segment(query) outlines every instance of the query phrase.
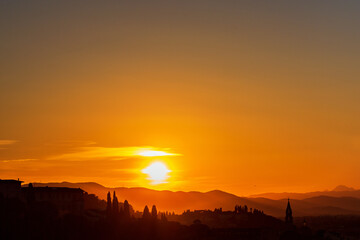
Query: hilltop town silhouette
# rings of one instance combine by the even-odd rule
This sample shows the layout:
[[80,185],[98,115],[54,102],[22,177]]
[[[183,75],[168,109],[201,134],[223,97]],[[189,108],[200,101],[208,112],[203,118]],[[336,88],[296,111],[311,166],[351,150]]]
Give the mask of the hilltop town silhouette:
[[79,188],[57,187],[36,187],[31,183],[26,186],[22,186],[22,180],[0,180],[0,239],[7,239],[326,239],[326,233],[317,231],[310,228],[305,219],[300,226],[295,226],[293,217],[290,198],[284,208],[284,215],[283,219],[276,218],[266,214],[263,210],[250,208],[246,205],[235,205],[233,211],[225,211],[220,207],[213,210],[185,210],[182,214],[166,211],[162,212],[158,210],[156,206],[145,206],[143,211],[135,210],[126,199],[119,199],[115,192],[108,192],[106,200],[99,199],[96,195],[86,192]]

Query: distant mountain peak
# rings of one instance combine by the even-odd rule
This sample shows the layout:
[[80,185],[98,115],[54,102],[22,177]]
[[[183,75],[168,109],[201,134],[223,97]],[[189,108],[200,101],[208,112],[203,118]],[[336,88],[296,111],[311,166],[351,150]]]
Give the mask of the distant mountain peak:
[[345,191],[355,191],[355,189],[350,187],[348,187],[344,185],[339,185],[332,190],[334,191],[338,191],[336,192]]

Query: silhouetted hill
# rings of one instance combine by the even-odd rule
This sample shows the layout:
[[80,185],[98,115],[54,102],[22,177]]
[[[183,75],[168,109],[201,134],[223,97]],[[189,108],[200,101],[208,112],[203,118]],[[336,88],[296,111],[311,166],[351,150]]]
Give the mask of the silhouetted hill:
[[[34,183],[34,186],[65,187],[81,188],[89,193],[93,193],[105,200],[108,191],[115,191],[120,201],[128,200],[135,210],[142,211],[145,205],[152,206],[154,203],[160,211],[173,211],[180,213],[186,210],[212,209],[221,207],[225,210],[233,210],[235,205],[246,205],[250,208],[262,210],[268,215],[283,218],[287,202],[287,197],[282,199],[275,200],[267,198],[249,198],[239,197],[235,195],[218,190],[211,191],[203,193],[194,191],[190,192],[176,191],[178,192],[166,191],[160,191],[143,188],[108,188],[96,183],[75,183],[64,182],[60,183]],[[340,215],[353,214],[360,215],[360,199],[352,197],[315,196],[303,199],[292,199],[291,202],[294,216]]]
[[277,200],[285,198],[296,199],[302,199],[320,196],[341,197],[349,197],[360,198],[360,190],[358,190],[342,185],[340,185],[336,187],[331,191],[319,191],[304,193],[282,192],[284,193],[266,193],[250,195],[249,197],[253,198],[257,198],[260,197],[272,199]]
[[344,185],[339,185],[332,190],[333,191],[338,191],[336,192],[347,191],[355,191],[355,189],[350,187],[348,187]]
[[317,196],[319,197],[307,198],[302,201],[307,202],[315,205],[316,203],[319,207],[324,206],[330,206],[332,207],[341,208],[353,211],[359,211],[360,213],[360,200],[359,198],[345,197],[338,198],[326,196]]

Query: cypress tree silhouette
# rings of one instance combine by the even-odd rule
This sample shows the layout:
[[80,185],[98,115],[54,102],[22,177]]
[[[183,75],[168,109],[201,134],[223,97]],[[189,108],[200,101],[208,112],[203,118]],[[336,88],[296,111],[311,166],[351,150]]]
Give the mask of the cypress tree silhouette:
[[124,211],[123,209],[124,213],[124,217],[127,219],[131,218],[130,217],[130,206],[127,200],[125,200],[124,203]]
[[113,212],[114,214],[118,214],[119,212],[119,206],[118,199],[117,199],[115,191],[113,193]]
[[155,205],[153,205],[152,208],[151,215],[153,219],[157,219],[157,210]]
[[107,195],[107,205],[106,212],[108,216],[111,214],[111,207],[112,209],[111,204],[111,197],[110,190]]
[[244,212],[247,213],[248,212],[248,208],[246,204],[244,207]]
[[150,214],[148,206],[146,205],[143,212],[143,217],[142,215],[143,219],[149,219],[150,218]]

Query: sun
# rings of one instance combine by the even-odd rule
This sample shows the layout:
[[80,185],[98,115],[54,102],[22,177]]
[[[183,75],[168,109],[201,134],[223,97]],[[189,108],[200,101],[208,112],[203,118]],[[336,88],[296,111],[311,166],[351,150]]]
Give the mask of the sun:
[[153,163],[149,165],[149,166],[142,170],[142,173],[148,174],[148,179],[152,181],[152,184],[155,184],[166,183],[166,179],[170,178],[169,177],[168,173],[171,172],[164,163],[160,162],[153,162]]

